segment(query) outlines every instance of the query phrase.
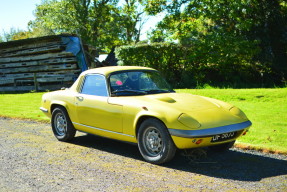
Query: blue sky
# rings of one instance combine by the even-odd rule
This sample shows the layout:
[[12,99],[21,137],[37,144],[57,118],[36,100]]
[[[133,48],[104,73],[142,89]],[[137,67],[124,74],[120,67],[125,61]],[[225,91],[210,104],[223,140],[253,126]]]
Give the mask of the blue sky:
[[34,19],[33,12],[36,8],[36,4],[41,4],[41,0],[0,0],[0,33],[3,33],[3,30],[7,32],[9,32],[11,28],[26,30],[27,30],[27,25],[29,21]]
[[[33,12],[36,8],[36,4],[41,4],[42,0],[0,0],[0,34],[3,34],[3,31],[8,32],[9,32],[11,28],[25,30],[27,30],[27,26],[29,21],[35,19]],[[146,39],[146,31],[154,27],[157,22],[163,17],[163,15],[155,17],[151,17],[148,21],[144,26],[142,33],[141,40]]]

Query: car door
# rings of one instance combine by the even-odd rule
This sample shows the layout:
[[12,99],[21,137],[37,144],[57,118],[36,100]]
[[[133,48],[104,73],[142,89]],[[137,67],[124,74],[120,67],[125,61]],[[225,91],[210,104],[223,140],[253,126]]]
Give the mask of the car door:
[[79,94],[75,97],[77,115],[80,124],[88,127],[97,129],[98,128],[116,132],[122,132],[122,105],[108,104],[108,92],[106,80],[105,76],[98,74],[89,74],[85,76],[85,77]]

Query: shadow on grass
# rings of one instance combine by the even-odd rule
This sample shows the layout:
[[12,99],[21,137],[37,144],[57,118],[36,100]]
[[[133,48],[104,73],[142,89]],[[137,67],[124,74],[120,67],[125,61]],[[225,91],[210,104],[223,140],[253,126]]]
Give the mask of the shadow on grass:
[[[207,157],[204,158],[196,162],[192,162],[178,152],[172,161],[161,166],[182,171],[205,175],[212,177],[227,179],[242,181],[259,181],[265,178],[273,177],[283,175],[287,175],[287,160],[281,160],[271,157],[264,156],[257,154],[253,154],[250,152],[243,152],[236,150],[231,150],[226,152],[218,153],[208,150],[207,151]],[[96,149],[134,159],[144,161],[139,152],[137,146],[126,143],[91,135],[84,135],[75,138],[71,143],[77,145],[83,146]]]

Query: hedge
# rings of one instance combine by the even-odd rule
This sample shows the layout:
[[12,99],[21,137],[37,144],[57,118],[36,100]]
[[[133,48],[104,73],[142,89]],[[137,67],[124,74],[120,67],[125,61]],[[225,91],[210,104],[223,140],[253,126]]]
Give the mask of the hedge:
[[125,46],[118,47],[115,52],[119,65],[152,67],[160,71],[175,88],[191,88],[203,86],[206,84],[216,87],[259,87],[263,86],[264,82],[268,81],[263,78],[258,70],[247,60],[251,57],[243,53],[239,55],[234,54],[228,57],[220,56],[220,52],[205,52],[200,46],[198,47],[185,46],[174,43],[155,43],[151,44],[145,44]]

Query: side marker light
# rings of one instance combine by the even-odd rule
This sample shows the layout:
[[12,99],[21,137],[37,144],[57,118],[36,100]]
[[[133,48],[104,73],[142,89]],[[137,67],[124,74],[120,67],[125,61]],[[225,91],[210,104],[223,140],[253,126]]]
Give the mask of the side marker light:
[[242,135],[247,135],[245,134],[249,131],[247,129]]
[[200,140],[196,141],[196,144],[198,144],[202,143],[203,139],[198,139]]

